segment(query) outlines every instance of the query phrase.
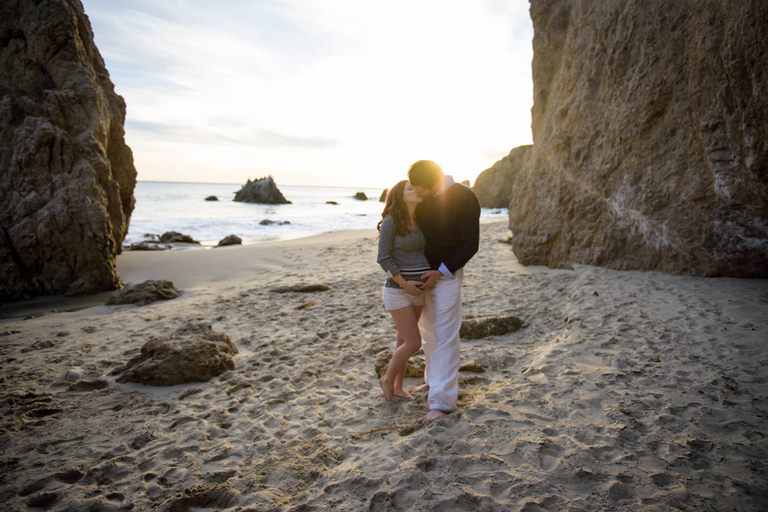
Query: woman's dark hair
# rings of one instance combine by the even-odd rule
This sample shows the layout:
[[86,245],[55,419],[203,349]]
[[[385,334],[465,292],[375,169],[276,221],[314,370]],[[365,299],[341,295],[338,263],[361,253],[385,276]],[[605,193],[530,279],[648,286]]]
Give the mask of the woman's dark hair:
[[389,189],[386,199],[385,206],[382,213],[382,220],[379,221],[376,229],[380,231],[382,222],[386,217],[391,216],[394,222],[394,231],[396,235],[404,236],[408,231],[410,221],[407,207],[403,199],[403,195],[405,187],[408,182],[407,180],[402,180]]
[[420,160],[411,165],[408,171],[408,179],[413,186],[419,186],[430,189],[438,182],[443,175],[443,171],[439,165],[433,161],[429,160]]

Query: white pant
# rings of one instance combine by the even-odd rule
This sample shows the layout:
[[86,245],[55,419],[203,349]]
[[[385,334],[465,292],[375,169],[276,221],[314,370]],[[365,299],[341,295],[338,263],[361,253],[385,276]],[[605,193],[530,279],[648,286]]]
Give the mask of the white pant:
[[462,321],[462,306],[461,289],[463,278],[463,268],[454,273],[455,279],[441,278],[427,296],[426,303],[419,322],[426,362],[425,381],[430,386],[428,402],[430,410],[435,409],[448,412],[456,409],[458,394],[458,371],[460,363],[460,346],[459,333]]

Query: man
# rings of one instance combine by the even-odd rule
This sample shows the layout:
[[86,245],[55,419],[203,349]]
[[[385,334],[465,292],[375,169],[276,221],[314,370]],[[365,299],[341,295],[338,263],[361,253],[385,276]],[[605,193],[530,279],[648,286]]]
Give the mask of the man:
[[408,171],[408,178],[415,190],[424,200],[416,209],[416,220],[426,240],[425,254],[432,270],[423,276],[424,283],[419,286],[424,290],[433,289],[429,295],[419,323],[426,359],[425,388],[429,389],[429,413],[417,421],[424,423],[437,419],[456,409],[458,395],[459,343],[459,332],[462,321],[462,307],[461,288],[463,277],[463,268],[478,250],[480,206],[475,194],[467,187],[454,183],[453,177],[444,175],[439,165],[430,160],[422,160],[413,164]]

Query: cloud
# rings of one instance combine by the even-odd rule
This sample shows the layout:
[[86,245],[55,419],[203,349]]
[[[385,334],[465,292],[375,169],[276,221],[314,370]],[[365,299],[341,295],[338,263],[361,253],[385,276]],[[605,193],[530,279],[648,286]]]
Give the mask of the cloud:
[[532,30],[526,0],[418,1],[393,0],[384,5],[354,0],[278,0],[213,2],[196,0],[162,2],[143,0],[83,0],[94,27],[95,38],[119,93],[125,97],[128,109],[126,128],[144,180],[158,169],[169,173],[167,162],[152,160],[164,143],[175,149],[178,167],[201,167],[207,158],[221,160],[222,154],[200,148],[214,146],[230,149],[226,157],[229,167],[253,174],[254,166],[285,173],[305,176],[308,163],[338,174],[338,184],[357,175],[360,160],[372,159],[368,168],[376,186],[388,184],[401,167],[427,153],[457,172],[478,173],[496,161],[487,148],[509,148],[530,142]]

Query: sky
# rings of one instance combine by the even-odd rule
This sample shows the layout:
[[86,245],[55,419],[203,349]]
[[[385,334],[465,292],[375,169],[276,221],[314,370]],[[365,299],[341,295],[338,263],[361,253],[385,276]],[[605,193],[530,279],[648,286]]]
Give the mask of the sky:
[[127,103],[126,142],[132,148],[139,181],[240,183],[271,174],[277,184],[387,188],[406,176],[408,167],[419,159],[432,159],[458,181],[474,178],[517,146],[531,143],[532,76],[531,71],[533,29],[526,0],[391,0],[385,3],[351,0],[81,0],[94,30],[94,37],[116,89]]

